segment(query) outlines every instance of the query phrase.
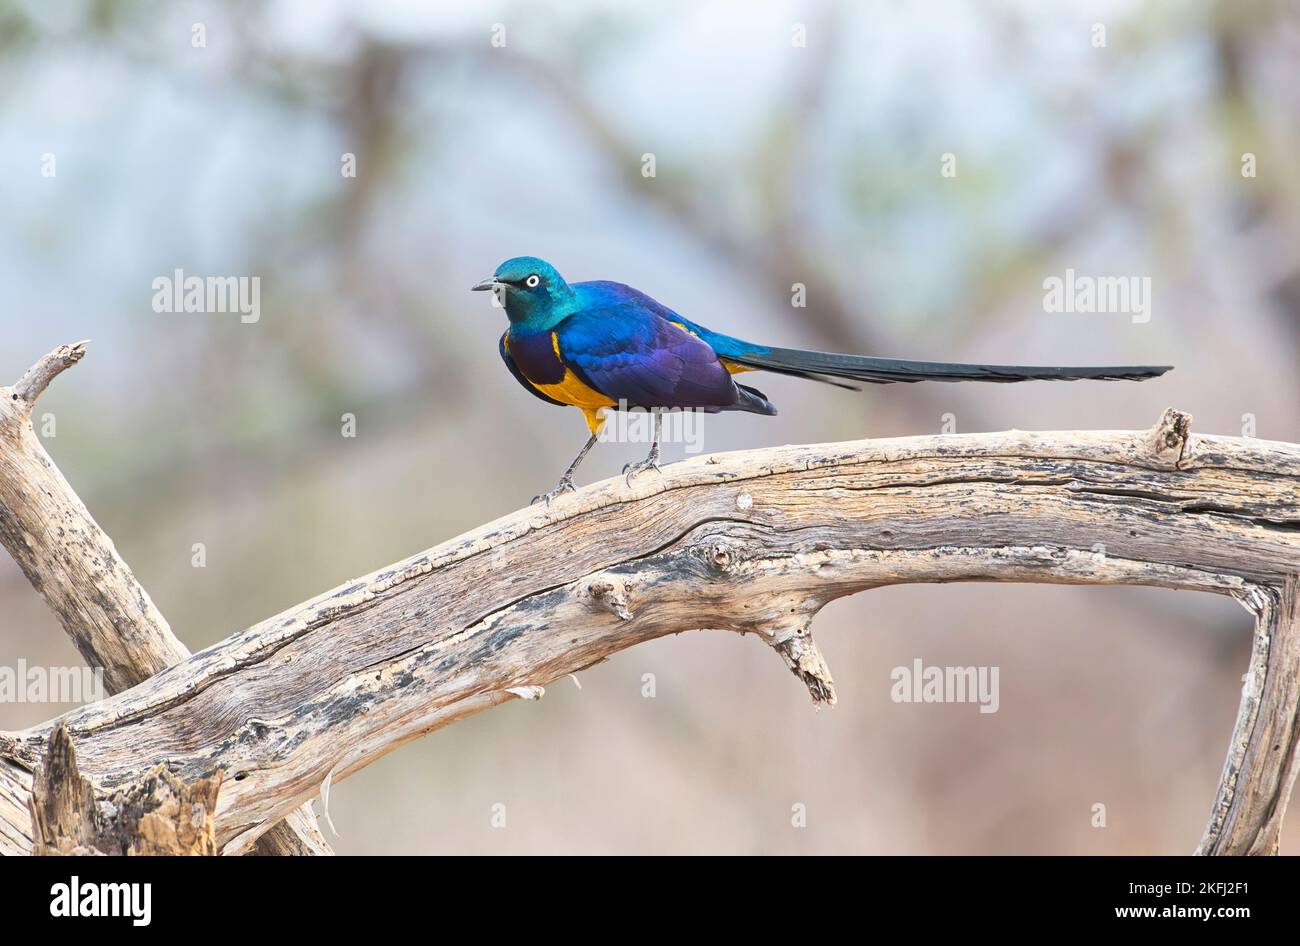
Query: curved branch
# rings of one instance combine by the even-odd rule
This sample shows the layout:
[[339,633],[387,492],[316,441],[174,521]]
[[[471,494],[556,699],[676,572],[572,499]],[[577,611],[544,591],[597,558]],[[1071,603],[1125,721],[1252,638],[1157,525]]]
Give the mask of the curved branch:
[[[35,589],[39,592],[90,667],[103,669],[105,687],[112,693],[123,691],[188,658],[190,654],[114,546],[44,449],[29,420],[36,400],[55,377],[85,357],[87,341],[61,346],[38,360],[12,388],[0,387],[0,543],[6,547]],[[310,812],[294,813],[258,849],[264,854],[331,854]],[[0,808],[6,803],[0,788]]]
[[[1189,434],[1187,416],[1171,411],[1150,431],[949,435],[771,449],[688,460],[626,486],[617,478],[562,498],[549,508],[527,508],[314,599],[217,644],[112,700],[66,715],[83,771],[105,792],[160,762],[187,781],[225,772],[216,818],[216,838],[227,854],[244,851],[269,824],[318,792],[406,741],[508,699],[539,696],[546,684],[639,642],[689,629],[712,628],[755,634],[788,664],[819,704],[836,699],[829,672],[808,631],[812,618],[827,601],[861,590],[905,582],[1000,581],[1140,584],[1234,595],[1258,615],[1255,656],[1202,852],[1272,851],[1295,773],[1297,634],[1294,576],[1300,561],[1300,446]],[[0,761],[34,767],[54,727],[48,724],[0,739]],[[0,763],[0,820],[12,793]]]

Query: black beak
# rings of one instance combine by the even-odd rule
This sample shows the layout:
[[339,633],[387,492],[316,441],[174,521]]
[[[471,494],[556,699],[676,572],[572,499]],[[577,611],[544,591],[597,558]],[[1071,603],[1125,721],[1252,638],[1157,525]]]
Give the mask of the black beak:
[[482,280],[471,287],[471,291],[487,291],[495,289],[500,284],[494,276]]

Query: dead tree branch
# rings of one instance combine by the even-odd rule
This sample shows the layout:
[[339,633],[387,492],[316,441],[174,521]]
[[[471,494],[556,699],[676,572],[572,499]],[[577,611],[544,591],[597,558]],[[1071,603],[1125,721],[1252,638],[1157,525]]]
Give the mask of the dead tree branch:
[[[318,792],[409,740],[511,698],[538,698],[546,684],[642,641],[700,627],[753,633],[777,652],[820,704],[836,700],[832,678],[809,630],[814,615],[829,601],[861,590],[907,582],[1002,581],[1146,585],[1232,595],[1256,616],[1255,646],[1224,770],[1199,852],[1216,854],[1273,853],[1297,766],[1297,680],[1300,670],[1296,584],[1300,560],[1300,445],[1190,434],[1188,417],[1170,410],[1151,431],[970,434],[778,448],[689,460],[626,486],[617,478],[562,498],[549,508],[527,508],[304,603],[170,667],[124,694],[64,716],[84,771],[104,794],[132,781],[141,769],[161,764],[188,783],[225,771],[214,827],[222,853],[246,852],[265,829]],[[52,723],[0,737],[0,849],[26,851],[14,812],[28,813],[29,779],[56,728]]]
[[[87,342],[62,346],[41,358],[12,388],[0,387],[0,538],[34,588],[41,594],[89,666],[103,668],[105,688],[116,694],[191,656],[115,548],[48,455],[30,423],[35,401],[55,377],[84,358]],[[259,845],[258,854],[331,854],[309,810],[292,814]]]
[[88,665],[104,668],[105,685],[114,692],[126,689],[190,656],[113,545],[49,457],[29,421],[36,398],[57,374],[81,360],[85,353],[85,342],[61,347],[42,358],[10,389],[0,388],[0,540],[57,617]]

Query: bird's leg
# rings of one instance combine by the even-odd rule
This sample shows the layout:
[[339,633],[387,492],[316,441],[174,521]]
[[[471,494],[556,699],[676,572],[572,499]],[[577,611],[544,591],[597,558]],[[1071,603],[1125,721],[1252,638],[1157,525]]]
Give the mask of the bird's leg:
[[587,454],[598,440],[598,433],[593,432],[567,469],[554,489],[546,493],[533,497],[532,504],[542,501],[548,506],[551,500],[565,492],[577,490],[571,478]]
[[659,445],[662,429],[662,411],[657,408],[652,408],[653,437],[650,452],[644,460],[636,463],[630,463],[624,467],[625,483],[630,487],[632,478],[642,471],[649,469],[660,471],[659,462],[660,454]]

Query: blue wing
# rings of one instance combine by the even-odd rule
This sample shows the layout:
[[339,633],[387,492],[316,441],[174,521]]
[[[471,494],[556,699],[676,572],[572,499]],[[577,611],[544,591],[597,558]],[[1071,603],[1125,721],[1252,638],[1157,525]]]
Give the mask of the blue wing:
[[742,396],[723,364],[708,344],[634,299],[601,299],[597,305],[586,306],[556,326],[560,353],[565,365],[587,385],[614,401],[622,401],[633,407],[702,408],[724,409],[735,406]]

